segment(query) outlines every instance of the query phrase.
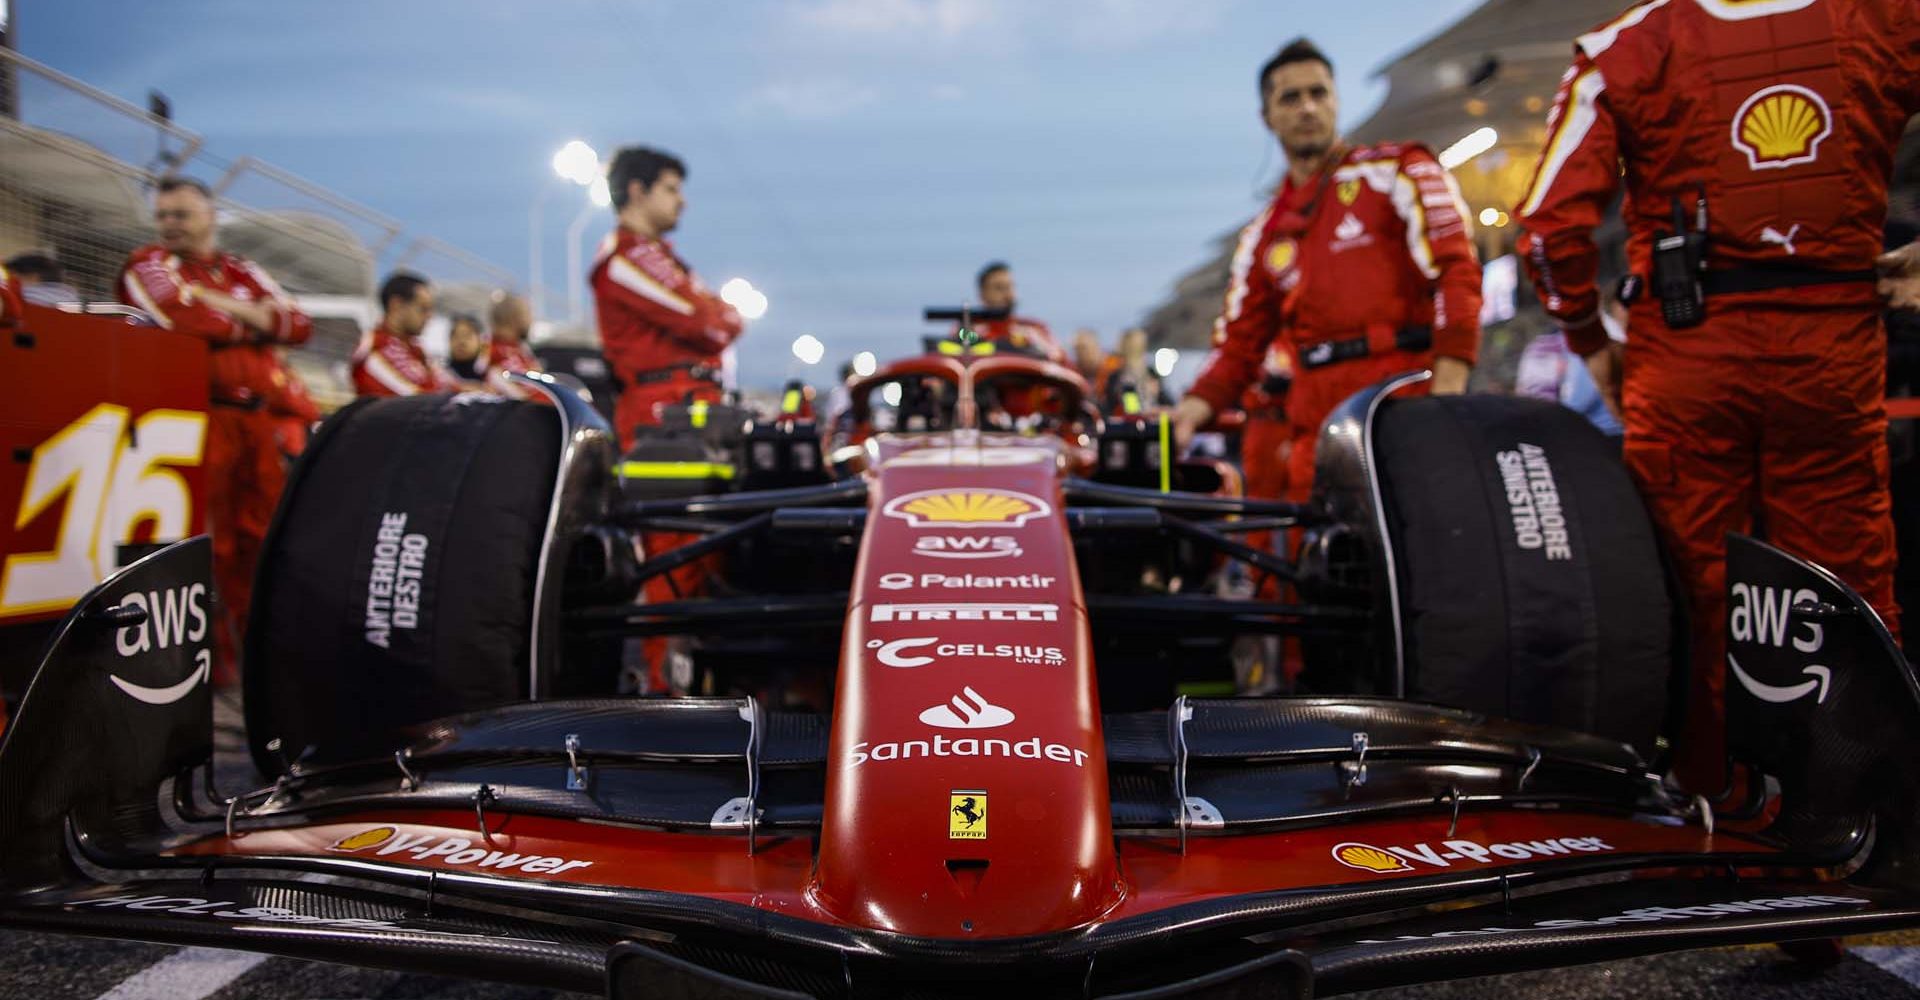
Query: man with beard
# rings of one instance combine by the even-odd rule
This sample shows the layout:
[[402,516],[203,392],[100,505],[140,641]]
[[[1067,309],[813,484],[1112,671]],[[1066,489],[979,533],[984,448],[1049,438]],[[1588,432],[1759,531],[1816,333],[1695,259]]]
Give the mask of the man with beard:
[[589,280],[593,290],[604,353],[623,387],[616,406],[616,428],[623,448],[632,448],[636,427],[658,425],[660,405],[698,402],[718,403],[722,400],[721,355],[744,331],[741,314],[709,290],[677,254],[665,236],[676,229],[685,205],[686,164],[669,154],[642,146],[619,150],[608,169],[609,188],[618,226],[600,245]]
[[303,344],[311,336],[312,322],[264,271],[244,258],[217,249],[214,204],[210,190],[196,180],[169,176],[158,183],[153,206],[159,242],[134,250],[123,267],[117,283],[121,301],[145,310],[159,326],[209,341],[210,403],[205,454],[205,492],[216,579],[226,615],[214,635],[222,656],[216,681],[230,684],[236,677],[238,641],[249,611],[251,584],[265,536],[285,483],[286,471],[278,432],[280,417],[270,410],[292,378],[275,355],[275,346]]
[[1348,144],[1336,133],[1337,99],[1330,60],[1304,37],[1285,45],[1258,75],[1264,121],[1287,155],[1287,175],[1274,201],[1242,231],[1233,256],[1225,309],[1215,325],[1213,354],[1174,414],[1174,432],[1181,445],[1257,381],[1271,344],[1279,337],[1293,356],[1294,375],[1285,406],[1293,437],[1288,459],[1287,498],[1304,502],[1311,488],[1314,454],[1321,421],[1339,401],[1370,384],[1407,369],[1431,368],[1433,394],[1462,393],[1478,349],[1481,275],[1458,189],[1430,151],[1413,143]]
[[417,339],[434,312],[434,293],[426,278],[400,270],[391,275],[381,287],[380,298],[384,313],[380,324],[364,338],[353,355],[352,381],[359,396],[389,397],[460,390],[458,380],[426,356]]

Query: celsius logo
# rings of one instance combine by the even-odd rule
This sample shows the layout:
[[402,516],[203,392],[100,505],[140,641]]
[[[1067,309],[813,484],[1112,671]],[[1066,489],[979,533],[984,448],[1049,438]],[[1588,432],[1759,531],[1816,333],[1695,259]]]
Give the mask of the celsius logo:
[[1021,556],[1024,552],[1013,537],[1003,535],[975,537],[947,535],[936,535],[917,538],[914,547],[915,554],[937,558],[956,559],[984,559]]
[[955,729],[984,729],[997,728],[1012,723],[1016,717],[1012,711],[990,703],[970,686],[965,686],[961,695],[951,698],[948,703],[928,708],[919,715],[920,721],[933,727]]
[[989,488],[939,489],[913,492],[891,500],[883,508],[884,515],[905,519],[912,527],[984,527],[998,525],[1018,527],[1033,519],[1051,515],[1052,509],[1045,501],[1025,493]]
[[[1059,666],[1066,663],[1065,653],[1060,647],[1005,644],[945,643],[934,637],[916,637],[885,641],[874,639],[867,643],[868,648],[876,651],[876,659],[884,665],[896,668],[917,668],[935,663],[937,658],[964,657],[1010,660],[1016,664]],[[928,650],[935,655],[919,655],[914,651]]]
[[878,640],[869,641],[868,646],[878,650],[876,657],[883,665],[899,668],[914,668],[934,663],[936,658],[930,656],[904,655],[907,651],[920,649],[938,642],[936,637],[922,637],[895,640],[884,644]]

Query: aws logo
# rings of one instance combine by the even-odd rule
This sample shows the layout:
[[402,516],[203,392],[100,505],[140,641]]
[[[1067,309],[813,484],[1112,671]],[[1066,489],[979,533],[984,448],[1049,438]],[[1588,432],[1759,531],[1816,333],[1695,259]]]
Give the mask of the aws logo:
[[1817,160],[1819,144],[1831,135],[1833,128],[1832,113],[1823,97],[1812,90],[1796,85],[1782,84],[1763,88],[1748,97],[1733,117],[1730,136],[1732,144],[1746,155],[1752,170],[1784,168]]

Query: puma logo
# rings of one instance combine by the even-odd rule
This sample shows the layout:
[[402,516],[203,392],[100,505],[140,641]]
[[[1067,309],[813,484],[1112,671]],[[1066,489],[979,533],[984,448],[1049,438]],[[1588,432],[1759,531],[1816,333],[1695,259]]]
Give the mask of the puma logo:
[[1759,237],[1762,242],[1781,245],[1789,255],[1795,255],[1796,251],[1792,242],[1800,228],[1800,224],[1794,224],[1784,235],[1772,226],[1764,227]]

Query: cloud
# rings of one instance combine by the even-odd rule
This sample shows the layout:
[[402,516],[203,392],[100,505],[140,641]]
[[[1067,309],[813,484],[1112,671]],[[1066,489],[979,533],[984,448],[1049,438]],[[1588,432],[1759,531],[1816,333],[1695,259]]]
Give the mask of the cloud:
[[818,0],[795,10],[798,20],[804,25],[843,35],[877,36],[930,35],[943,38],[953,38],[989,25],[999,19],[998,0]]
[[1169,3],[1164,0],[1078,0],[1071,5],[1073,12],[1069,25],[1069,36],[1076,45],[1086,49],[1119,51],[1137,48],[1170,35],[1203,33],[1216,27],[1229,4],[1229,0],[1186,0],[1180,3]]
[[936,100],[950,102],[963,100],[966,96],[966,91],[958,85],[949,83],[945,83],[934,86],[930,91],[930,95]]
[[747,95],[742,107],[749,112],[769,112],[793,119],[812,120],[836,118],[873,103],[879,95],[873,88],[840,80],[789,80],[769,82],[760,86]]

